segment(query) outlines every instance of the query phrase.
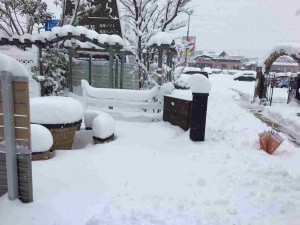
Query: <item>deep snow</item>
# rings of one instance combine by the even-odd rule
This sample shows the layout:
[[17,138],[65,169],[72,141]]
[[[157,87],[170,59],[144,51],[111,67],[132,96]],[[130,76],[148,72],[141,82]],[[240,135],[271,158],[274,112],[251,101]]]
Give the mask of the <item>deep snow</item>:
[[[283,225],[300,224],[300,151],[286,140],[273,156],[258,150],[258,133],[265,130],[266,126],[245,109],[241,108],[237,101],[241,97],[232,88],[251,84],[233,82],[232,77],[211,76],[212,88],[209,98],[206,141],[202,143],[194,143],[189,140],[189,133],[164,122],[147,123],[116,121],[116,140],[107,144],[92,146],[92,132],[82,130],[75,135],[74,151],[57,151],[55,157],[51,160],[33,163],[34,202],[30,204],[22,204],[18,201],[9,201],[6,195],[0,198],[0,211],[1,225],[55,225],[102,225],[106,224],[139,225],[157,224],[192,225],[230,225],[234,224],[247,225]],[[187,98],[191,95],[190,91],[177,91],[175,95]]]

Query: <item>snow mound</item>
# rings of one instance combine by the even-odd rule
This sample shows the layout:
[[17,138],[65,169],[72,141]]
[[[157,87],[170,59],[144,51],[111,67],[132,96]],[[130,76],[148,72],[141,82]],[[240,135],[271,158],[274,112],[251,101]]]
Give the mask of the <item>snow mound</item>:
[[147,46],[158,45],[156,46],[167,45],[172,45],[174,42],[173,35],[169,33],[163,32],[159,32],[159,33],[150,38],[149,42],[148,40]]
[[174,89],[174,87],[173,83],[169,82],[168,82],[164,84],[160,87],[159,96],[160,97],[162,97],[166,95],[170,95]]
[[201,74],[195,74],[191,76],[190,76],[188,80],[188,82],[192,92],[195,93],[203,93],[207,94],[210,93],[211,88],[211,84],[208,78]]
[[0,59],[1,71],[6,71],[12,73],[13,75],[20,76],[24,76],[28,77],[28,73],[25,67],[19,62],[15,59],[11,57],[0,53]]
[[101,116],[105,117],[108,114],[101,111],[93,110],[86,110],[84,113],[84,119],[85,127],[88,128],[92,128],[93,124],[93,121],[96,117]]
[[115,131],[115,122],[113,118],[108,114],[107,113],[103,113],[97,117],[93,120],[92,128],[93,132],[93,137],[104,139],[105,139],[113,135]]
[[31,142],[32,152],[44,152],[49,151],[53,144],[53,138],[51,133],[48,129],[41,125],[35,124],[31,124]]
[[39,124],[64,124],[77,122],[81,120],[83,116],[83,107],[81,103],[77,100],[72,98],[66,97],[62,97],[51,96],[47,97],[39,97],[30,99],[30,104],[31,122]]

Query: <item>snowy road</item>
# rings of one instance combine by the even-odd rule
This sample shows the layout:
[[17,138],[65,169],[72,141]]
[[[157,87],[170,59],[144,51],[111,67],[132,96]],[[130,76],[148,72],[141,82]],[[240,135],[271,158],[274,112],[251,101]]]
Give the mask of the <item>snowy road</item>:
[[[131,123],[117,120],[117,138],[114,142],[98,146],[91,145],[91,132],[82,130],[76,134],[75,151],[58,151],[54,159],[43,162],[33,162],[34,202],[25,206],[18,201],[10,202],[5,195],[0,198],[0,225],[63,225],[67,224],[78,225],[151,225],[231,225],[235,224],[244,225],[296,225],[300,224],[300,151],[287,141],[283,143],[279,150],[272,156],[258,150],[258,133],[268,128],[251,113],[239,106],[236,100],[241,96],[229,89],[233,84],[229,77],[211,77],[213,88],[209,100],[206,141],[202,143],[194,143],[189,140],[189,134],[167,123]],[[185,91],[182,95],[190,94]]]

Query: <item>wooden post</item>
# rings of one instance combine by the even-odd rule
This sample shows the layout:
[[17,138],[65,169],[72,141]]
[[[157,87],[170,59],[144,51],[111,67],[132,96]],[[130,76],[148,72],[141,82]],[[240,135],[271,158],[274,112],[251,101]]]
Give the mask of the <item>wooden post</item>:
[[120,80],[120,89],[123,89],[123,84],[124,74],[124,70],[125,56],[125,52],[123,51],[121,51],[121,73],[120,77],[121,75]]
[[162,67],[163,61],[162,63],[163,60],[162,55],[163,57],[162,48],[163,47],[159,47],[158,50],[158,68],[161,72],[162,71]]
[[119,84],[118,86],[119,80],[119,60],[117,56],[116,55],[115,66],[115,84],[114,88],[118,89],[119,87],[118,88]]
[[72,81],[73,75],[73,64],[72,60],[73,56],[73,50],[71,47],[69,50],[69,89],[72,93],[73,91],[73,85]]
[[195,93],[193,93],[193,98],[191,114],[191,122],[190,135],[190,139],[193,141],[204,141],[205,139],[205,132],[206,124],[207,110],[208,98],[209,94]]
[[113,68],[113,60],[114,54],[112,46],[110,46],[109,49],[109,88],[113,88],[113,71],[114,73]]
[[88,81],[89,79],[89,84],[92,85],[92,54],[89,54],[89,74]]
[[7,176],[8,198],[11,200],[15,200],[18,196],[18,186],[17,163],[17,153],[15,139],[15,134],[14,111],[14,102],[13,89],[12,74],[7,72],[1,72],[2,97],[3,113],[4,118],[3,119],[5,141],[6,161]]
[[42,50],[41,45],[38,46],[39,50],[38,59],[39,75],[43,76],[41,75],[43,75],[43,71],[42,58]]
[[256,81],[254,93],[253,102],[255,101],[257,97],[259,97],[260,90],[261,86],[261,80],[263,75],[262,72],[262,67],[257,67],[256,70],[257,75],[256,76]]

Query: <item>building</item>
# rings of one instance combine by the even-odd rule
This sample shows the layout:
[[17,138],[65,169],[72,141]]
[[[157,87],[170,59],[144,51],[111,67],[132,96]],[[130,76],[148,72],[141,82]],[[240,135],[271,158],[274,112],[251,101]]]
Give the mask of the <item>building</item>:
[[[271,67],[271,70],[269,71],[286,73],[289,72],[294,73],[298,73],[300,72],[300,68],[297,62],[294,61],[291,57],[287,56],[282,56],[276,60]],[[258,59],[249,59],[243,63],[244,68],[247,70],[256,70]]]
[[209,52],[205,54],[204,53],[195,57],[193,63],[196,66],[201,68],[208,67],[216,69],[237,70],[241,69],[243,66],[242,62],[246,58],[233,53],[228,53],[224,51],[220,53],[219,54],[214,52]]
[[298,63],[294,61],[291,57],[287,56],[282,56],[275,61],[271,67],[271,71],[278,72],[282,72],[286,73],[287,72],[298,73],[300,72],[300,68]]

